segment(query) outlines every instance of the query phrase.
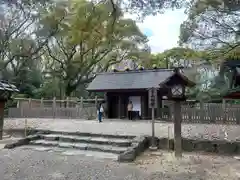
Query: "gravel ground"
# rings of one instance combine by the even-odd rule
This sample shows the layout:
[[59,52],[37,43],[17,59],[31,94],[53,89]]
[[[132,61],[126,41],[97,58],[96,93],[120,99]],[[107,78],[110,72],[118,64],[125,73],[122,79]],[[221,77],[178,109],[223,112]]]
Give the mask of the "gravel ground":
[[94,159],[94,158],[77,155],[72,156],[62,155],[57,153],[33,151],[31,150],[22,150],[20,147],[12,150],[8,150],[4,149],[0,150],[0,174],[1,180],[217,180],[239,180],[240,177],[237,173],[237,169],[240,170],[239,161],[233,159],[228,157],[201,156],[191,155],[185,155],[182,160],[176,160],[164,152],[154,154],[147,152],[137,159],[136,163],[126,163],[122,164],[107,160]]
[[66,156],[55,153],[44,152],[40,152],[28,150],[21,150],[17,148],[13,150],[0,150],[0,174],[1,180],[96,180],[94,179],[103,180],[142,180],[147,179],[147,173],[143,173],[137,168],[131,167],[125,164],[121,164],[114,162],[105,160],[105,161],[82,156]]
[[[62,119],[27,119],[27,126],[32,128],[36,128],[52,130],[59,131],[67,131],[71,132],[77,131],[95,133],[116,134],[139,135],[151,135],[151,121],[137,121],[115,120],[104,120],[103,123],[98,123],[95,119],[95,121],[86,120],[78,119],[80,120]],[[197,139],[217,139],[240,140],[240,125],[232,125],[198,124],[182,124],[182,136],[186,138]],[[173,123],[161,123],[159,122],[155,124],[155,133],[157,137],[168,137],[173,138]],[[5,119],[4,125],[4,129],[25,128],[25,119],[19,119]]]
[[235,159],[231,157],[223,156],[217,156],[208,154],[192,153],[185,153],[181,159],[176,159],[173,153],[164,151],[150,152],[146,152],[136,160],[135,165],[141,169],[142,169],[142,172],[147,172],[152,175],[150,177],[153,179],[157,179],[160,177],[165,177],[162,179],[171,180],[229,180],[240,180],[240,161]]

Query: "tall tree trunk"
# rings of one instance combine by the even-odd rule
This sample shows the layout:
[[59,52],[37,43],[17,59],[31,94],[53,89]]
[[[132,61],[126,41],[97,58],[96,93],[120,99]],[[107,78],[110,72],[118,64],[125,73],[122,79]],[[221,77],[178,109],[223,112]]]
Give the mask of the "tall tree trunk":
[[66,96],[66,97],[70,97],[72,93],[74,90],[74,88],[73,87],[68,85],[66,88],[66,92],[65,90],[66,94],[65,92]]
[[[69,84],[66,86],[65,92],[66,98],[71,96],[72,93],[76,88],[72,86]],[[65,107],[67,107],[67,103],[65,100]]]

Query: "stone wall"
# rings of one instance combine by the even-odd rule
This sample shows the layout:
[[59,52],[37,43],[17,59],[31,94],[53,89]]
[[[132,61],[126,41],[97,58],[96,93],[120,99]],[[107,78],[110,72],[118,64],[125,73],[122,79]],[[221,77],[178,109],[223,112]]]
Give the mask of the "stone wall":
[[[239,154],[240,154],[240,141],[236,141],[216,140],[212,140],[214,141],[206,140],[197,140],[187,139],[183,139],[182,141],[182,145],[183,151],[193,152],[194,151],[199,151],[215,153],[228,155]],[[165,149],[174,150],[174,140],[172,139],[162,138],[157,140],[157,144],[159,149]]]

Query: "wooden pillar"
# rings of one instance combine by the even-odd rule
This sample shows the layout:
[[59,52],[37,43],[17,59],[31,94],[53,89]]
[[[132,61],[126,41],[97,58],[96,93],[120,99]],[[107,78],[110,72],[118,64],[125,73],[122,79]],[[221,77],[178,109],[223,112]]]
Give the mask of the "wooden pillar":
[[181,112],[181,106],[180,101],[174,101],[174,145],[175,153],[175,157],[181,157],[182,155],[182,143],[181,126],[182,117]]
[[142,119],[148,119],[149,118],[148,115],[149,114],[148,111],[149,110],[148,105],[148,94],[147,93],[143,93],[145,94],[141,96],[141,113]]
[[56,114],[56,97],[53,97],[52,105],[53,113],[53,117],[55,120]]
[[3,137],[3,133],[4,119],[4,108],[5,102],[4,101],[0,101],[0,139],[1,141]]
[[122,118],[126,118],[127,116],[127,111],[128,97],[127,95],[123,95],[122,100]]
[[145,119],[145,100],[144,102],[145,97],[143,94],[141,97],[141,118],[144,119]]
[[109,109],[108,96],[107,92],[104,93],[104,98],[105,104],[104,102],[105,106],[104,109],[105,107],[104,112],[105,117],[108,117],[109,119]]
[[161,95],[158,91],[157,96],[157,106],[156,115],[156,119],[160,119],[161,113],[161,103],[162,105],[161,100]]
[[119,119],[122,118],[122,101],[123,103],[122,99],[122,95],[119,95],[118,98],[118,117]]

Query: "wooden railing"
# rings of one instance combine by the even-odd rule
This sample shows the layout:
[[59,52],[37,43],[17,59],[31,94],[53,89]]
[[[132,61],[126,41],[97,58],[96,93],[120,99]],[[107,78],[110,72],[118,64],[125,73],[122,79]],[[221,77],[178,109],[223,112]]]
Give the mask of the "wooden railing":
[[61,118],[82,119],[91,119],[96,118],[96,109],[98,102],[103,100],[104,99],[99,99],[96,97],[93,99],[85,99],[81,98],[80,100],[71,100],[67,98],[66,100],[57,100],[54,98],[53,100],[35,99],[16,99],[14,100],[18,102],[16,107],[12,107],[8,109],[7,117],[12,118]]
[[[53,100],[49,100],[21,99],[17,99],[18,103],[17,107],[9,108],[8,112],[7,117],[14,118],[60,118],[83,119],[93,119],[97,117],[96,111],[96,107],[98,102],[103,100],[96,97],[93,99],[88,99],[72,100],[68,99],[64,100],[57,100],[54,98]],[[210,104],[206,104],[196,105],[188,105],[184,104],[181,106],[182,118],[182,122],[189,123],[209,123],[216,124],[214,123],[233,124],[240,124],[240,105],[224,104],[218,103],[220,104],[208,103]],[[158,114],[157,120],[163,121],[172,122],[174,115],[174,110],[172,106],[169,106],[169,108],[162,108]]]
[[[206,104],[201,107],[195,107],[197,106],[192,107],[187,105],[182,105],[181,108],[182,118],[182,122],[189,123],[211,123],[216,124],[214,123],[233,124],[240,124],[240,105],[228,105],[224,107],[220,104]],[[174,113],[174,109],[172,108],[169,108],[165,109],[161,109],[160,116],[157,118],[162,121],[172,122],[173,121]]]

